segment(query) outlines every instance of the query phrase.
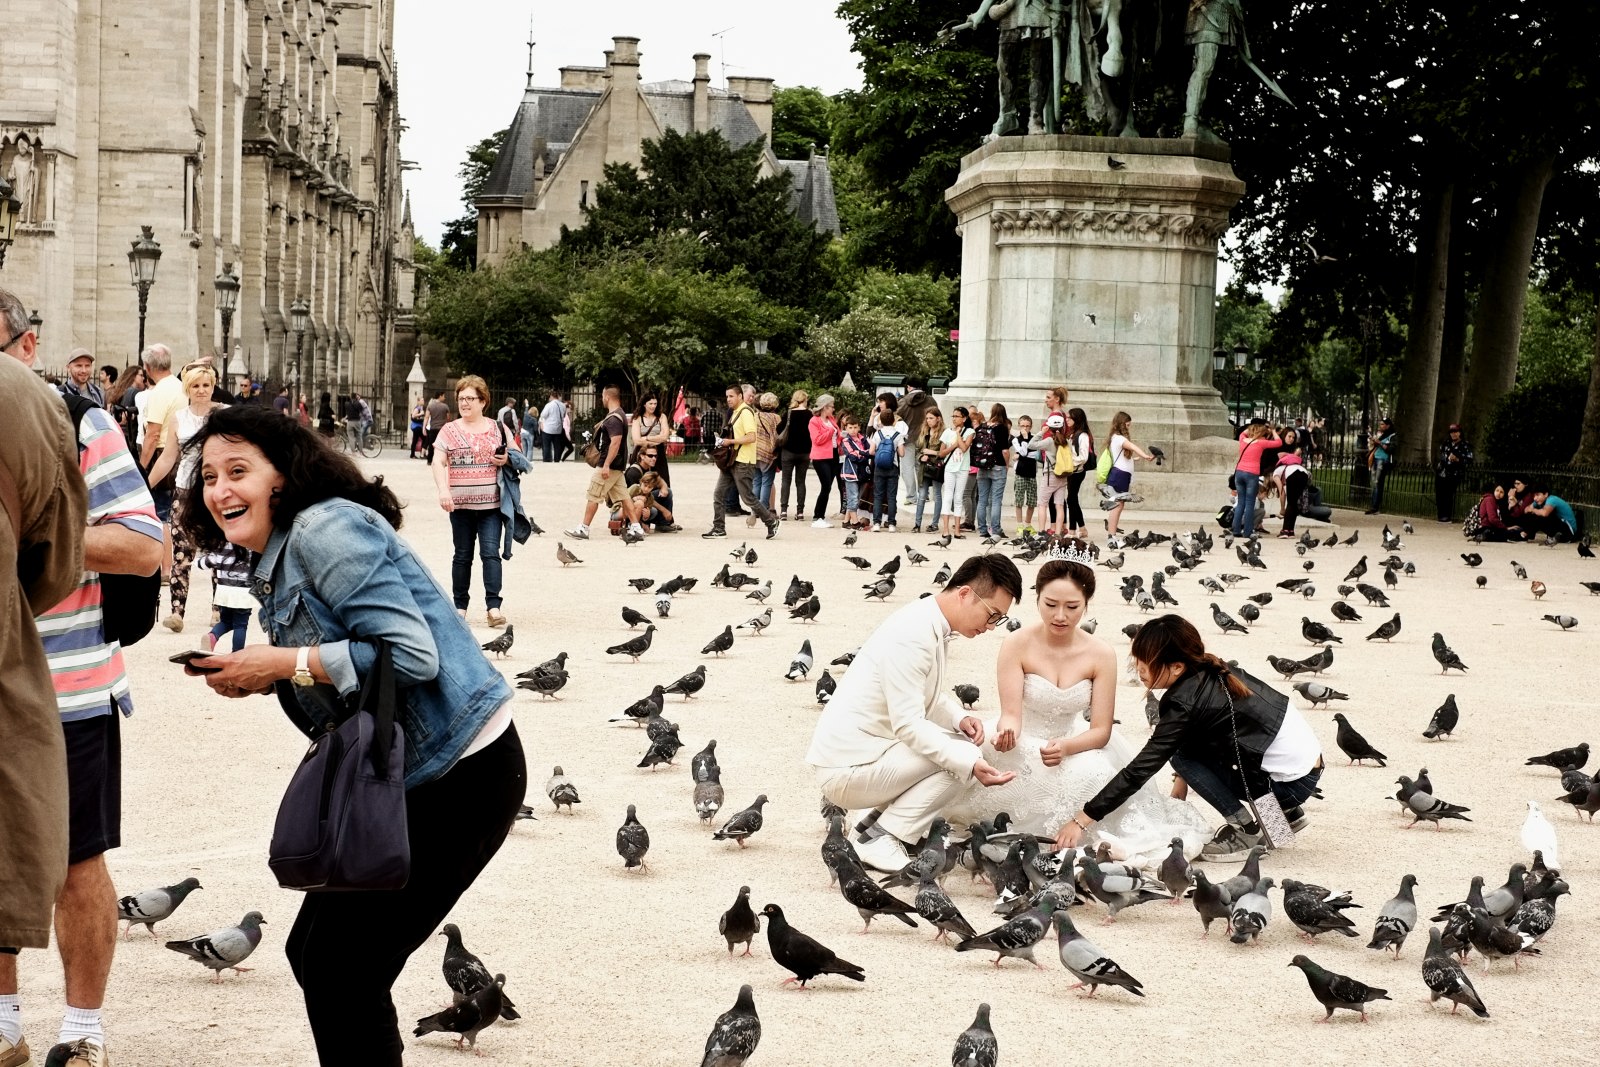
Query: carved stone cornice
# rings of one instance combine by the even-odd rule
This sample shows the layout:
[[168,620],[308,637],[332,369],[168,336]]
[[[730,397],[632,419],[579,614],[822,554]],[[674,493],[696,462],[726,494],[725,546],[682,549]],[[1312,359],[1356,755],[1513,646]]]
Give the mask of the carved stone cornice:
[[990,210],[990,229],[995,244],[1030,242],[1061,243],[1087,242],[1101,245],[1119,241],[1152,245],[1173,244],[1199,248],[1213,248],[1230,223],[1226,215],[1204,215],[1156,204],[1112,205],[1058,201],[1030,201],[1026,203],[997,205]]

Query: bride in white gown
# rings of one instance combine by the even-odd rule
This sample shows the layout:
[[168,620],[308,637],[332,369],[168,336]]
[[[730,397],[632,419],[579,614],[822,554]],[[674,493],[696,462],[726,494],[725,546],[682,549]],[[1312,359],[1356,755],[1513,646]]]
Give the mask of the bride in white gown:
[[[1016,771],[1016,778],[1003,786],[974,787],[945,813],[958,826],[1006,811],[1011,817],[1010,828],[1050,838],[1140,750],[1112,726],[1118,673],[1115,653],[1109,644],[1079,629],[1094,589],[1094,572],[1080,562],[1054,559],[1042,565],[1035,584],[1040,620],[1006,637],[997,665],[1001,712],[997,720],[986,721],[982,757],[1000,771]],[[1195,806],[1163,795],[1153,779],[1129,801],[1095,826],[1087,845],[1105,841],[1116,858],[1143,865],[1157,865],[1169,850],[1172,837],[1183,837],[1186,855],[1195,855],[1210,835],[1210,823]]]

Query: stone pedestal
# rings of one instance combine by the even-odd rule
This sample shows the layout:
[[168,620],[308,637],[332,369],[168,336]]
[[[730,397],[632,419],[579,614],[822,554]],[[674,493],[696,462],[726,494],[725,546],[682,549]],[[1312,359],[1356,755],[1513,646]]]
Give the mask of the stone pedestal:
[[[1163,448],[1170,463],[1140,467],[1153,475],[1231,470],[1235,449],[1224,405],[1211,382],[1218,241],[1245,186],[1232,172],[1227,146],[1194,141],[1041,135],[995,139],[965,158],[957,182],[946,193],[963,241],[957,374],[942,405],[1004,403],[1012,418],[1030,413],[1038,423],[1045,388],[1066,385],[1071,405],[1084,408],[1099,444],[1116,410],[1130,413],[1136,442]],[[1187,506],[1191,493],[1140,473],[1141,492],[1164,507]],[[1218,497],[1214,490],[1198,506]]]

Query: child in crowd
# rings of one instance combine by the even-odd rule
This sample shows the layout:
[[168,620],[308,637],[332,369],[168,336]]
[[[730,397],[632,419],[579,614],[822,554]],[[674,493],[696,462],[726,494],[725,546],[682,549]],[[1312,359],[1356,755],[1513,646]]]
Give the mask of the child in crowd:
[[857,416],[848,413],[843,416],[841,445],[842,463],[842,474],[845,497],[845,524],[847,528],[859,528],[861,521],[858,511],[861,478],[869,472],[869,459],[866,441],[861,432],[861,423]]
[[1017,421],[1017,432],[1013,439],[1014,469],[1013,477],[1015,521],[1021,533],[1030,534],[1034,532],[1031,523],[1033,512],[1037,505],[1037,468],[1041,442],[1033,437],[1031,416],[1023,415]]
[[870,441],[873,465],[873,485],[874,499],[872,528],[879,531],[896,532],[896,487],[899,474],[899,461],[905,449],[905,439],[893,409],[882,411],[879,417],[880,426]]
[[230,543],[223,551],[209,551],[200,555],[196,565],[213,573],[213,606],[219,620],[205,636],[206,649],[214,649],[223,636],[231,631],[233,635],[232,651],[239,651],[245,644],[250,614],[259,605],[250,592],[251,570],[248,550]]

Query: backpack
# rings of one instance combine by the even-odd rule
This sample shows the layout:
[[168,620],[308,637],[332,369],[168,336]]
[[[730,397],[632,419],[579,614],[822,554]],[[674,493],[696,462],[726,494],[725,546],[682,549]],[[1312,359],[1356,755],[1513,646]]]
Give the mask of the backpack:
[[1102,484],[1106,482],[1113,467],[1113,459],[1108,445],[1100,454],[1096,468],[1096,484]]
[[1054,474],[1058,477],[1066,477],[1075,472],[1075,455],[1072,449],[1064,444],[1057,444],[1054,467]]
[[993,425],[984,424],[976,429],[971,449],[972,464],[980,470],[992,469],[995,464],[997,450]]
[[[100,573],[104,635],[108,641],[115,641],[124,648],[135,644],[150,632],[156,621],[160,601],[161,573],[159,565],[150,575],[136,575]],[[91,400],[74,395],[63,395],[73,426],[74,440],[78,439],[82,420],[87,410],[97,407]]]
[[874,464],[877,469],[887,469],[896,466],[896,454],[895,449],[899,435],[891,430],[886,432],[880,431],[878,444],[874,453]]

